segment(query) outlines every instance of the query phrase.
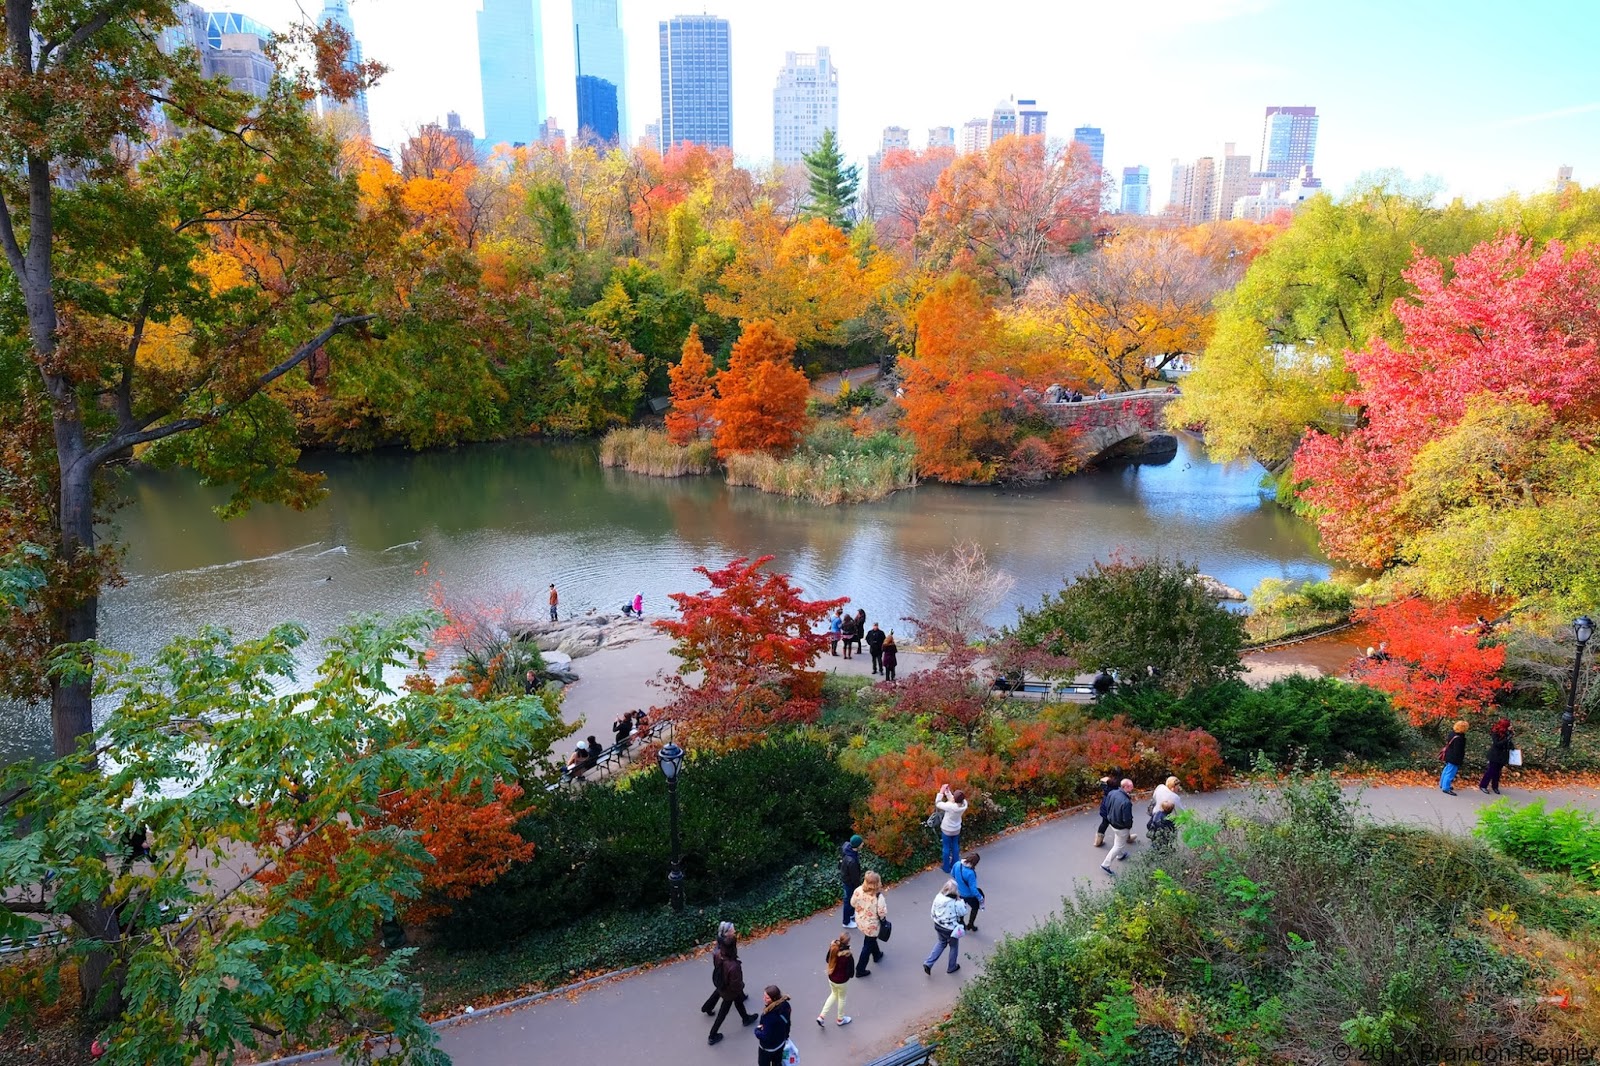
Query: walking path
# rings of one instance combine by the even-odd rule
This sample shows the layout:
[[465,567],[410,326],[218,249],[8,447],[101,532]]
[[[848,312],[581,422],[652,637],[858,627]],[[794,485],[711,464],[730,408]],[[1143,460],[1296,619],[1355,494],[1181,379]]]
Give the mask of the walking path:
[[[1105,853],[1090,846],[1098,816],[1084,812],[1007,835],[982,847],[980,878],[990,906],[980,914],[979,930],[963,939],[961,973],[945,975],[942,961],[928,977],[920,965],[934,942],[928,907],[946,878],[936,868],[892,887],[885,898],[896,929],[882,959],[867,978],[850,981],[847,1011],[855,1020],[849,1027],[818,1030],[813,1021],[828,991],[822,962],[827,943],[841,930],[838,907],[760,939],[742,942],[740,952],[754,1008],[766,983],[777,983],[794,1002],[794,1036],[805,1066],[861,1066],[942,1017],[954,1005],[960,985],[982,971],[982,961],[1002,935],[1022,933],[1059,908],[1063,897],[1083,885],[1096,886],[1109,881],[1097,868]],[[528,1063],[638,1062],[744,1064],[754,1061],[753,1039],[734,1014],[723,1028],[726,1039],[713,1048],[705,1044],[709,1021],[697,1009],[710,990],[709,954],[703,951],[694,957],[442,1030],[440,1047],[462,1066],[524,1066]],[[1362,803],[1373,818],[1466,833],[1488,800],[1469,785],[1454,798],[1430,788],[1373,788],[1362,793]],[[1600,791],[1579,789],[1534,793],[1508,788],[1508,798],[1519,804],[1541,797],[1551,805],[1577,805],[1600,811]],[[1186,797],[1191,809],[1208,813],[1243,800],[1238,790]],[[1142,836],[1130,862],[1144,851]],[[1142,824],[1142,801],[1135,813]]]

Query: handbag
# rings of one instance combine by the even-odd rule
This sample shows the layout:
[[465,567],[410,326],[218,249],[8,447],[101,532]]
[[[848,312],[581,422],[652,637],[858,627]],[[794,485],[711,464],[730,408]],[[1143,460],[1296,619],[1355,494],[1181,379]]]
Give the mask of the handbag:
[[786,1040],[783,1050],[782,1062],[783,1066],[799,1066],[800,1060],[797,1047],[792,1040]]
[[879,924],[880,931],[877,939],[881,942],[889,942],[892,932],[892,922],[887,918],[881,918]]
[[1523,757],[1521,749],[1515,748],[1510,751],[1508,758],[1508,765],[1513,766],[1523,766]]
[[941,828],[943,813],[937,810],[931,813],[925,821],[926,826],[936,830]]
[[953,939],[959,939],[964,937],[966,930],[964,924],[957,923],[951,931],[950,936]]

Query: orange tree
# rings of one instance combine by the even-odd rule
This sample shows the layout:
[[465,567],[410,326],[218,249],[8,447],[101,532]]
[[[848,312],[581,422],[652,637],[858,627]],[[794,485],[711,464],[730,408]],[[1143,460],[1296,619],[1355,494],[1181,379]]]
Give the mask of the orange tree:
[[[673,593],[670,597],[679,609],[680,618],[659,620],[653,625],[676,640],[672,654],[682,661],[677,673],[663,683],[673,698],[657,711],[676,722],[683,735],[703,745],[724,749],[758,741],[775,725],[811,722],[819,712],[822,675],[810,669],[828,641],[818,628],[827,615],[848,600],[806,600],[787,575],[765,569],[772,555],[753,560],[738,558],[718,570],[696,567],[712,587],[699,593]],[[698,672],[702,677],[696,685],[687,679]]]
[[665,420],[667,432],[674,444],[685,445],[700,438],[711,429],[711,413],[717,400],[713,392],[713,365],[701,342],[698,326],[691,326],[688,338],[683,342],[681,360],[669,370],[672,406]]
[[728,368],[718,376],[718,399],[713,410],[716,418],[715,442],[719,457],[746,451],[788,452],[803,435],[809,385],[803,373],[791,364],[796,343],[768,320],[748,322],[732,350]]
[[1422,599],[1410,599],[1357,613],[1356,619],[1369,625],[1376,640],[1388,643],[1388,661],[1360,659],[1353,672],[1356,678],[1389,695],[1395,709],[1407,715],[1413,725],[1421,726],[1471,713],[1486,713],[1499,693],[1509,685],[1497,675],[1504,664],[1506,651],[1503,646],[1480,646],[1474,613],[1462,607],[1433,605]]

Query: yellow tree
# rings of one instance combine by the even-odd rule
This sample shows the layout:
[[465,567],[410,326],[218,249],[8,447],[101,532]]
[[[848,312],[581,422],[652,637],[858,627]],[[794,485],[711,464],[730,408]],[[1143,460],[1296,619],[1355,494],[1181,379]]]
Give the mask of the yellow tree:
[[728,368],[718,376],[718,399],[714,408],[716,419],[715,442],[719,457],[746,451],[786,452],[792,449],[804,432],[806,400],[810,389],[804,374],[791,364],[796,343],[768,320],[748,322],[732,350]]
[[701,342],[698,326],[693,324],[683,345],[680,361],[669,369],[672,406],[665,419],[668,436],[676,444],[685,445],[703,436],[711,427],[713,410],[716,400],[713,390],[713,365]]
[[841,326],[865,313],[878,289],[892,277],[893,263],[870,241],[860,244],[824,219],[809,219],[788,226],[765,201],[726,228],[735,250],[733,261],[720,273],[721,294],[707,294],[706,305],[712,312],[738,319],[743,325],[760,320],[770,320],[800,348],[843,341]]

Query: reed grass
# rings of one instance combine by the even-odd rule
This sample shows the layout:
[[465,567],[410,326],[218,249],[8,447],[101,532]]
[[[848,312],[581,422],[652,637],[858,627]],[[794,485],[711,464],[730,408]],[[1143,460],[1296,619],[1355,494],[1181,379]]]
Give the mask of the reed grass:
[[743,453],[730,456],[725,463],[729,485],[748,486],[772,493],[829,505],[881,499],[898,490],[916,485],[914,452],[908,441],[885,432],[861,439],[826,424],[811,435],[792,456],[781,459],[761,453]]
[[696,441],[686,446],[675,445],[663,431],[640,427],[613,429],[600,442],[600,461],[603,466],[621,468],[636,473],[662,477],[676,477],[711,473],[716,467],[715,449],[710,441]]

